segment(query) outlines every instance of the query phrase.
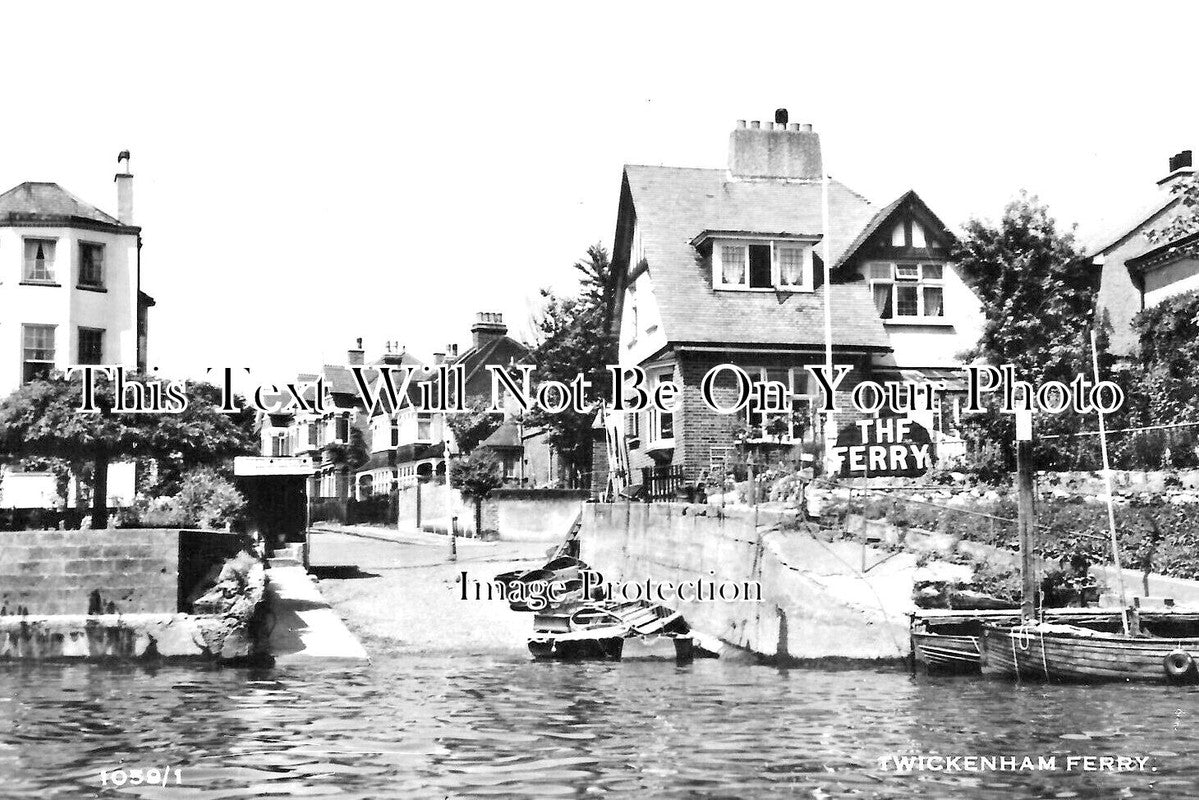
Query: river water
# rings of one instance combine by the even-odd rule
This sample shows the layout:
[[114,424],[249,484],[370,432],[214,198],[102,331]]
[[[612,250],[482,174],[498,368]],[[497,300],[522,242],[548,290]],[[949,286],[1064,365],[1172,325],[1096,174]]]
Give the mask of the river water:
[[[78,664],[0,665],[0,797],[61,797],[228,798],[254,796],[366,797],[558,796],[958,798],[1198,796],[1199,792],[1199,689],[1162,686],[1071,686],[1017,685],[989,679],[912,677],[902,670],[788,670],[722,661],[700,661],[688,666],[659,663],[540,664],[517,657],[382,656],[366,667],[287,667],[252,670]],[[1054,769],[976,771],[897,770],[879,759],[896,755],[1053,757]],[[1100,762],[1066,764],[1070,755],[1146,757],[1144,772],[1083,771]],[[120,769],[166,769],[168,786],[101,786],[101,769],[114,781]]]

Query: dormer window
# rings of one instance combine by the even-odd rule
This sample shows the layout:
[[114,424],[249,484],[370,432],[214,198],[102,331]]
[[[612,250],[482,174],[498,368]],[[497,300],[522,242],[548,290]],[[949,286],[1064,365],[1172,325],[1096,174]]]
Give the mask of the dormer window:
[[811,242],[769,240],[717,241],[713,247],[714,289],[729,289],[781,291],[811,291],[813,286]]

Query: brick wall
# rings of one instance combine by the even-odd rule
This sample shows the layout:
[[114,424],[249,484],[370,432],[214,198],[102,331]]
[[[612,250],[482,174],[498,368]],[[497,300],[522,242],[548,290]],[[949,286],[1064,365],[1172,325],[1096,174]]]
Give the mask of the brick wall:
[[[672,463],[683,465],[687,481],[695,481],[710,467],[713,449],[732,445],[735,433],[746,426],[746,416],[744,411],[726,415],[716,412],[704,401],[700,389],[703,378],[713,367],[734,362],[754,375],[762,368],[785,368],[824,363],[822,358],[793,355],[766,355],[751,357],[717,353],[682,353],[679,358],[676,376],[682,387],[682,413],[675,417],[675,450]],[[853,410],[851,395],[854,386],[868,377],[864,359],[835,356],[835,364],[854,364],[854,369],[839,386],[836,401],[839,409],[834,423],[840,428],[863,416]],[[725,371],[719,378],[714,389],[715,400],[722,405],[734,405],[737,395],[737,384],[733,373]]]
[[180,556],[179,531],[172,529],[150,530],[118,529],[105,531],[21,531],[0,533],[0,612],[12,615],[22,606],[32,615],[57,614],[85,614],[95,610],[97,600],[102,611],[114,610],[121,613],[171,613],[178,611],[179,562]]

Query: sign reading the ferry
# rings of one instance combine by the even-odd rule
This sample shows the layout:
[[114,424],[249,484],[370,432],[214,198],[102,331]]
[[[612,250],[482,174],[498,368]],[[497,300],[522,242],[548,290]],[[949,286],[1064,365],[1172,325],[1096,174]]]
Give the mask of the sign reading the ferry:
[[831,471],[844,477],[914,477],[922,475],[931,467],[934,459],[934,448],[929,432],[922,426],[906,418],[880,418],[861,420],[842,428],[830,453],[835,466]]

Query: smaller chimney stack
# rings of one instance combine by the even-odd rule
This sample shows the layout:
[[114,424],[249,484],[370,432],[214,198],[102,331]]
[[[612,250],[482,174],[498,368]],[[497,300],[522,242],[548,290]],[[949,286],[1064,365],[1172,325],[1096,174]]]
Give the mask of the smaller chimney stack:
[[133,175],[129,172],[130,151],[124,149],[118,156],[119,171],[114,177],[117,187],[117,220],[125,225],[133,225]]
[[1168,159],[1168,174],[1156,183],[1164,190],[1171,192],[1173,188],[1182,178],[1196,174],[1192,164],[1192,151],[1188,149],[1179,152]]
[[443,364],[446,360],[446,353],[442,352],[434,352],[433,354],[434,366]]
[[352,348],[347,351],[347,365],[352,366],[362,366],[364,363],[364,358],[363,339],[360,337],[356,339],[356,347]]

